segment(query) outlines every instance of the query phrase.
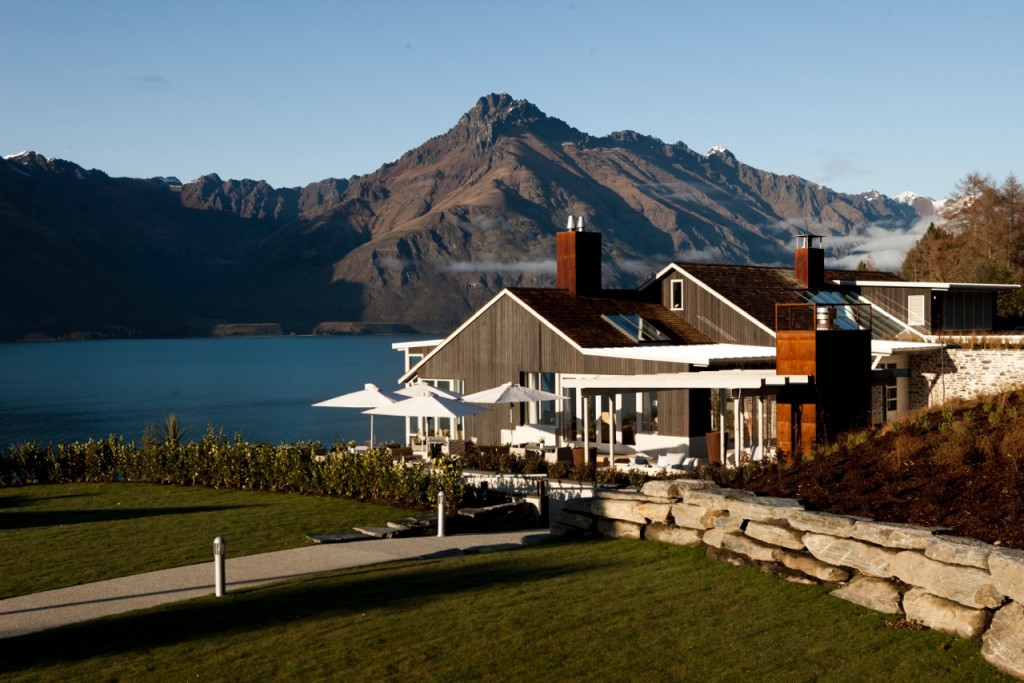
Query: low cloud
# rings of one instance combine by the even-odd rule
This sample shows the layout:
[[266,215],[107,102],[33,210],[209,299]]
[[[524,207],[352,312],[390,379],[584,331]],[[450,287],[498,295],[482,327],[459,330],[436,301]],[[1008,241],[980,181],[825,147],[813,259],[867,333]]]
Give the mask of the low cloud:
[[531,261],[495,261],[453,262],[444,266],[442,270],[455,273],[519,273],[535,275],[556,274],[556,261],[551,259]]
[[852,158],[844,153],[827,153],[823,162],[823,172],[821,176],[821,181],[825,184],[832,183],[835,179],[852,176],[872,176],[870,171],[859,166]]
[[373,262],[375,266],[387,269],[401,270],[415,265],[412,261],[402,259],[392,256],[379,256],[375,255],[373,258]]
[[145,75],[138,75],[130,77],[129,80],[134,86],[158,89],[164,89],[170,85],[170,81],[164,76],[156,74],[147,74]]
[[831,245],[845,255],[828,261],[830,266],[845,269],[854,269],[863,261],[870,259],[875,269],[893,272],[898,272],[908,251],[919,240],[936,217],[932,216],[920,220],[906,230],[873,224],[866,226],[860,234],[832,236],[828,238]]

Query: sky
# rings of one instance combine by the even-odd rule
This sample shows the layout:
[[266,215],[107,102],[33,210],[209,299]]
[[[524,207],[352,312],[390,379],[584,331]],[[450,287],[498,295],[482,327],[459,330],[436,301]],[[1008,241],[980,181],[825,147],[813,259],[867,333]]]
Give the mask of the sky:
[[702,152],[725,146],[743,163],[775,173],[796,175],[845,193],[876,190],[892,197],[907,190],[942,200],[974,171],[1000,180],[1023,169],[1024,137],[1021,133],[1024,3],[1016,0],[838,2],[802,1],[593,1],[276,1],[0,0],[0,156],[31,150],[121,177],[176,176],[186,182],[205,174],[264,180],[279,188],[372,172],[455,125],[482,95],[503,91],[594,137],[629,129]]

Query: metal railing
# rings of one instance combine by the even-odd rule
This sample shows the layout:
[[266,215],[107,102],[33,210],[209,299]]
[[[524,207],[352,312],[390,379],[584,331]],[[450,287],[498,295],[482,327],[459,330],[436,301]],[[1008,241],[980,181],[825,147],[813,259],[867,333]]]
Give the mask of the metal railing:
[[849,330],[870,330],[872,326],[872,308],[871,304],[849,303],[791,303],[789,304],[776,304],[776,331]]

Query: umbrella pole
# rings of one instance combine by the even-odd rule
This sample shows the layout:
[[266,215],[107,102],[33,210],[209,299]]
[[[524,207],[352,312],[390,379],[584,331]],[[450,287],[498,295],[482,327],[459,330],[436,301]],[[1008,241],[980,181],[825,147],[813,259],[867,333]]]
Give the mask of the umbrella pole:
[[374,444],[374,417],[375,416],[371,415],[371,421],[370,436],[369,447],[372,451]]

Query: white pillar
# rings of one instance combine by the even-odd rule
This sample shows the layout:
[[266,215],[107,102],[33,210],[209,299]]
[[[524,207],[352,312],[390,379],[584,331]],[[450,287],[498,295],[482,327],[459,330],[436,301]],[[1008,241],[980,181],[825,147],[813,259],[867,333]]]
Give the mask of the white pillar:
[[765,417],[765,398],[762,394],[757,396],[757,410],[758,420],[757,425],[758,431],[757,442],[758,452],[761,459],[765,459],[765,441],[764,437]]
[[741,390],[737,390],[737,393],[734,405],[734,427],[735,431],[734,440],[734,449],[735,465],[739,467],[740,461],[740,453],[742,449],[743,441],[743,421],[742,412],[743,408],[742,403],[743,399]]

